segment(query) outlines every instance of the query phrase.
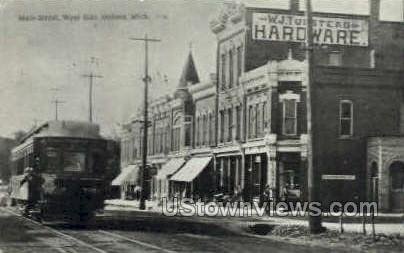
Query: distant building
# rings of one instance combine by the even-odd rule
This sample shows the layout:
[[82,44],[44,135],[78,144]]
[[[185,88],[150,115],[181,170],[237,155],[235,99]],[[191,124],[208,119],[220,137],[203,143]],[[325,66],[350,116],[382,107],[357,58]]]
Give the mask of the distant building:
[[[153,197],[177,194],[184,196],[210,197],[214,194],[236,195],[241,192],[245,200],[261,199],[265,186],[272,188],[275,199],[282,199],[286,190],[289,200],[302,201],[307,200],[307,123],[306,112],[307,62],[305,58],[305,19],[303,9],[298,0],[291,0],[288,5],[255,4],[226,4],[217,18],[211,22],[211,28],[217,37],[217,77],[205,84],[200,82],[190,53],[175,94],[151,102],[148,161],[159,170],[151,185]],[[313,122],[317,125],[314,134],[316,179],[320,181],[323,205],[334,201],[361,201],[375,199],[383,211],[404,211],[404,136],[404,82],[404,20],[397,22],[386,21],[379,0],[371,0],[368,12],[354,13],[326,13],[314,8],[314,74],[312,84],[315,88]],[[122,164],[139,164],[141,156],[142,114],[127,125],[122,138]]]

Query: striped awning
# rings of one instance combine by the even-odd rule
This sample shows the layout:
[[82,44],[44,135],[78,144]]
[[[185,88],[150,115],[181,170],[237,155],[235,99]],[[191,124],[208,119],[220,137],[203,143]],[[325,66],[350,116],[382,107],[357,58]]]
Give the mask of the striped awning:
[[194,157],[187,161],[185,165],[177,172],[172,176],[170,180],[172,181],[187,182],[192,182],[208,165],[212,158],[213,157]]
[[171,176],[183,166],[185,162],[184,158],[173,158],[165,164],[162,167],[158,172],[156,178],[159,179],[167,179],[167,177]]
[[139,167],[136,165],[128,165],[127,167],[123,168],[121,172],[111,183],[112,186],[120,186],[124,184],[132,184],[136,185],[139,177],[138,178],[139,172]]

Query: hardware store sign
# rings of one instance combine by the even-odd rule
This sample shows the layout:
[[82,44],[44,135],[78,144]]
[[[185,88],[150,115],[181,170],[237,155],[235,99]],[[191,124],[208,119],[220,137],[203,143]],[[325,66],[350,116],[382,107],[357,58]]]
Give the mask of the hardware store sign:
[[[363,19],[338,18],[320,17],[313,17],[313,40],[315,44],[336,45],[357,46],[368,47],[368,21]],[[252,36],[254,40],[279,41],[302,42],[306,42],[306,20],[305,16],[264,13],[253,13]]]

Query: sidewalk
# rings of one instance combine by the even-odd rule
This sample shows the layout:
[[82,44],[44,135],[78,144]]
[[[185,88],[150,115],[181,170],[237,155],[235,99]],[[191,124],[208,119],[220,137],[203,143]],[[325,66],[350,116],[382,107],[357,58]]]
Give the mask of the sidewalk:
[[[261,216],[256,212],[252,212],[252,217],[239,217],[207,216],[200,217],[195,215],[195,218],[199,218],[204,220],[208,219],[215,220],[217,223],[218,218],[225,218],[227,222],[232,219],[237,220],[237,224],[244,227],[250,224],[253,217],[253,223],[269,223],[273,225],[293,225],[308,226],[308,222],[306,217],[291,217],[267,216],[269,215]],[[376,219],[375,229],[377,233],[389,235],[396,234],[404,235],[404,214],[388,213],[379,213]],[[158,205],[155,201],[146,201],[146,211],[139,210],[139,201],[115,199],[114,200],[105,200],[106,210],[136,211],[149,212],[162,215],[162,207]],[[362,233],[363,226],[361,216],[355,217],[345,217],[342,219],[351,219],[348,224],[344,222],[343,227],[346,232]],[[340,231],[340,222],[334,221],[339,219],[333,216],[334,220],[332,222],[328,221],[328,217],[324,217],[322,225],[329,230]],[[366,229],[367,233],[371,233],[372,229],[371,224],[366,224]],[[378,222],[378,220],[387,220],[390,222]],[[370,217],[367,218],[367,223],[370,223]]]

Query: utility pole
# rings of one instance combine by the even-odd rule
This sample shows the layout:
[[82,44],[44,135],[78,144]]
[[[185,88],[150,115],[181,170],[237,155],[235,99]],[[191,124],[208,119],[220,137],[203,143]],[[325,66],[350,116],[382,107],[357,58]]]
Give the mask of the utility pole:
[[58,100],[57,98],[53,100],[52,101],[52,102],[55,106],[55,119],[57,122],[58,118],[58,108],[59,104],[63,104],[66,102],[64,101]]
[[62,101],[57,98],[57,92],[61,90],[60,89],[56,87],[54,88],[49,89],[54,92],[55,92],[55,99],[51,101],[52,105],[53,103],[55,107],[55,120],[58,120],[58,112],[59,106],[60,104],[64,104],[65,102],[66,101]]
[[[313,119],[315,105],[314,101],[316,96],[314,89],[315,83],[313,80],[313,43],[313,24],[311,0],[306,0],[306,18],[307,22],[306,35],[306,57],[308,66],[307,69],[307,99],[306,103],[307,109],[307,131],[308,139],[307,148],[308,152],[307,156],[308,172],[308,199],[309,203],[318,202],[319,200],[319,188],[318,175],[315,173],[320,173],[316,168],[317,164],[314,159],[315,146],[316,142],[313,133],[316,133],[316,123]],[[323,229],[321,223],[322,218],[321,213],[317,216],[312,215],[309,213],[308,219],[310,233],[314,234],[321,233]]]
[[81,75],[84,76],[82,77],[89,78],[89,121],[92,122],[93,122],[93,79],[96,78],[103,78],[103,76],[94,74],[92,71],[88,74]]
[[139,41],[143,41],[145,46],[145,60],[144,79],[143,77],[144,85],[144,121],[143,142],[142,163],[142,167],[140,171],[141,177],[141,195],[140,204],[139,208],[144,211],[146,207],[145,202],[147,197],[145,187],[146,189],[146,176],[145,178],[146,172],[147,160],[148,128],[148,84],[151,80],[151,79],[148,73],[148,66],[149,62],[148,57],[148,42],[159,42],[162,40],[148,38],[147,32],[144,38],[130,38],[130,40]]

